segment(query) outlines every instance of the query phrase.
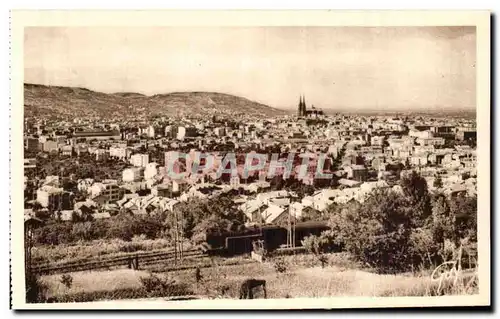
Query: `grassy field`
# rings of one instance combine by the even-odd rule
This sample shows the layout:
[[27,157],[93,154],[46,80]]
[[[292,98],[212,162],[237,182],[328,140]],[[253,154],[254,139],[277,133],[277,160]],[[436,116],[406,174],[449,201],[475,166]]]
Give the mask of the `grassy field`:
[[50,275],[42,277],[42,282],[48,286],[48,297],[60,297],[64,295],[85,292],[89,293],[104,290],[112,291],[116,289],[139,288],[141,287],[140,277],[148,276],[148,273],[144,271],[137,271],[129,269],[117,269],[119,270],[105,271],[91,271],[70,273],[73,279],[70,289],[61,283],[61,275]]
[[346,296],[413,296],[432,295],[438,283],[432,282],[428,274],[411,274],[383,275],[374,273],[351,262],[346,254],[331,254],[329,258],[328,266],[322,268],[314,256],[309,255],[287,256],[281,258],[287,266],[286,272],[281,273],[277,272],[274,266],[274,261],[263,263],[253,263],[242,265],[224,265],[201,270],[205,280],[200,284],[194,285],[193,271],[186,271],[170,274],[184,282],[191,282],[197,295],[206,295],[212,297],[221,297],[222,287],[229,288],[223,297],[238,298],[238,284],[250,277],[266,280],[267,286],[268,298],[321,297]]
[[[286,268],[284,272],[276,272],[274,259],[264,263],[250,262],[240,257],[236,258],[214,260],[213,267],[200,269],[203,277],[200,283],[196,283],[193,269],[163,273],[159,268],[153,269],[157,275],[174,281],[186,285],[191,294],[202,296],[206,298],[238,298],[238,292],[239,284],[244,280],[250,278],[264,279],[267,283],[268,298],[320,297],[351,296],[427,296],[436,294],[437,282],[432,282],[429,275],[424,273],[415,274],[382,275],[373,273],[350,261],[346,254],[333,254],[329,256],[328,266],[321,267],[315,257],[310,255],[303,255],[279,257]],[[42,281],[48,286],[48,294],[53,297],[58,297],[85,292],[90,293],[128,289],[136,291],[133,298],[140,298],[146,296],[141,292],[142,286],[140,278],[149,276],[149,271],[135,271],[127,269],[100,272],[85,272],[73,273],[73,284],[69,289],[60,282],[61,275],[43,276]],[[470,290],[456,289],[447,290],[446,293],[477,293],[477,287],[472,286]],[[258,292],[256,297],[263,297]],[[113,297],[121,298],[119,294]]]

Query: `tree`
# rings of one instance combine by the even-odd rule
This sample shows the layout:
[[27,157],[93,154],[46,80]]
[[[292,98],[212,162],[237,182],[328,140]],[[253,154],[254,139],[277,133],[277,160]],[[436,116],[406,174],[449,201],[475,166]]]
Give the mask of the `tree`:
[[434,180],[433,184],[434,188],[438,189],[443,187],[443,183],[441,177],[439,176],[437,176]]
[[311,207],[305,207],[302,211],[301,220],[304,221],[315,221],[324,220],[325,218],[324,214],[322,212],[315,209]]
[[323,254],[339,250],[340,246],[336,237],[333,232],[329,231],[325,231],[319,236],[311,235],[305,237],[302,241],[303,246],[311,253],[315,256],[320,263],[323,269],[327,262],[328,262],[328,258]]
[[412,211],[407,208],[407,202],[405,197],[389,189],[376,189],[362,205],[353,205],[341,210],[330,218],[329,224],[332,232],[338,235],[338,241],[344,245],[345,249],[353,255],[358,260],[368,264],[382,272],[394,272],[409,269],[410,258],[409,253],[409,247],[412,224]]
[[454,236],[453,240],[458,247],[460,240],[467,238],[474,242],[477,241],[477,197],[473,196],[459,195],[460,196],[453,197],[450,202],[450,209],[454,216]]
[[34,235],[35,243],[40,244],[55,245],[69,243],[73,241],[72,234],[72,230],[73,226],[72,223],[63,222],[59,223],[52,222],[45,225],[34,230]]
[[234,204],[230,195],[221,195],[210,200],[203,200],[196,198],[191,199],[187,202],[183,202],[175,206],[175,210],[174,214],[169,214],[165,222],[166,227],[175,232],[176,226],[176,222],[178,227],[182,227],[184,237],[194,239],[197,241],[204,240],[206,233],[215,232],[235,231],[242,228],[245,222],[246,216],[239,210],[234,208]]
[[406,207],[412,211],[412,220],[415,227],[422,227],[431,214],[431,200],[426,180],[413,170],[408,176],[404,176],[401,180],[401,186],[407,202]]
[[404,166],[405,169],[409,169],[411,168],[411,164],[409,158],[407,157],[405,161]]
[[79,222],[73,224],[72,235],[76,240],[89,240],[93,239],[93,234],[92,223],[90,222]]
[[107,237],[110,238],[119,238],[125,241],[131,241],[133,237],[134,233],[134,224],[135,222],[133,216],[125,214],[119,214],[109,219],[113,222],[108,222]]
[[445,239],[453,236],[454,231],[453,227],[454,221],[454,216],[452,216],[448,202],[444,195],[440,194],[433,199],[432,212],[432,218],[433,216],[431,227],[434,241],[443,247]]
[[33,203],[32,208],[35,213],[37,212],[43,208],[41,204],[37,201]]
[[73,277],[71,275],[67,274],[63,274],[60,279],[60,282],[69,289],[71,288],[73,281]]
[[302,241],[303,246],[310,252],[318,256],[325,253],[332,252],[335,248],[337,246],[337,242],[336,238],[332,232],[326,231],[319,236],[314,235],[306,236]]
[[195,275],[194,275],[196,283],[199,283],[203,278],[202,273],[201,275],[201,271],[199,267],[196,267],[195,271]]

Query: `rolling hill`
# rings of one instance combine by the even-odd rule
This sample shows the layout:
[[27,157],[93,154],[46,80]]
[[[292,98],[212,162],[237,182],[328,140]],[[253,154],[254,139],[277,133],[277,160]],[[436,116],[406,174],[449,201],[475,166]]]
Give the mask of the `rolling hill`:
[[114,93],[110,94],[92,91],[84,88],[52,86],[33,84],[24,84],[24,104],[25,116],[56,116],[84,118],[89,117],[114,118],[150,116],[180,116],[203,117],[218,115],[235,117],[244,116],[266,117],[286,114],[286,110],[281,110],[240,97],[227,94],[211,92],[179,92],[149,96],[132,92]]

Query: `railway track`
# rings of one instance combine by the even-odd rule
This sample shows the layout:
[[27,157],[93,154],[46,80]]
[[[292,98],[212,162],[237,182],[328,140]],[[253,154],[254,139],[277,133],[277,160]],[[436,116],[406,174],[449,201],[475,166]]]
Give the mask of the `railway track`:
[[[42,275],[73,272],[88,270],[106,269],[124,266],[135,269],[139,269],[140,265],[149,265],[169,260],[174,261],[175,259],[175,252],[156,252],[154,253],[140,253],[123,256],[80,262],[70,262],[56,265],[52,264],[34,265],[31,269],[33,273]],[[203,257],[207,255],[198,250],[183,251],[183,259],[195,259]]]

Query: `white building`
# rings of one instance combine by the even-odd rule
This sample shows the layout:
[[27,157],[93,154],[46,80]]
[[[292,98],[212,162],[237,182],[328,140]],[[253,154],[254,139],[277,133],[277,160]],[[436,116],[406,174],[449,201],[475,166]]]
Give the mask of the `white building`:
[[158,170],[157,168],[158,164],[154,162],[147,164],[144,171],[144,179],[147,180],[151,179],[157,175],[158,174]]
[[94,183],[90,188],[90,192],[93,199],[101,195],[106,202],[111,202],[119,200],[123,195],[123,190],[118,186],[118,182],[115,180],[105,180],[99,183]]
[[96,149],[94,153],[95,153],[95,157],[96,161],[101,161],[106,159],[109,155],[109,153],[104,149]]
[[72,156],[73,151],[73,147],[70,145],[65,145],[61,147],[61,151],[63,156]]
[[43,186],[37,190],[37,200],[41,205],[41,206],[45,208],[50,207],[54,208],[55,207],[59,207],[59,202],[60,204],[62,194],[64,190],[61,188],[60,188],[47,185]]
[[142,180],[143,175],[145,170],[141,167],[133,167],[135,168],[131,168],[125,169],[122,173],[122,178],[123,182],[134,182]]
[[147,154],[135,154],[131,156],[130,161],[131,164],[136,167],[146,167],[149,162],[149,155]]
[[179,127],[177,133],[177,139],[182,140],[185,138],[186,134],[186,128],[184,127]]
[[409,136],[418,138],[425,139],[433,138],[433,134],[431,131],[427,130],[424,131],[414,130],[413,129],[409,131]]
[[177,132],[177,139],[182,140],[186,138],[187,137],[193,137],[197,136],[197,130],[195,127],[191,127],[179,126]]
[[372,145],[383,146],[384,144],[385,136],[372,136],[370,141]]
[[418,138],[417,141],[418,144],[423,146],[430,145],[444,145],[445,143],[445,142],[444,138],[437,137],[435,138]]
[[77,185],[77,189],[82,192],[86,192],[91,186],[94,182],[94,180],[90,178],[86,178],[88,179],[81,179],[79,180]]
[[155,136],[155,128],[151,125],[146,129],[146,133],[149,138],[154,138]]
[[123,160],[128,158],[130,154],[131,150],[124,146],[114,146],[109,148],[109,155],[114,158],[122,159]]

